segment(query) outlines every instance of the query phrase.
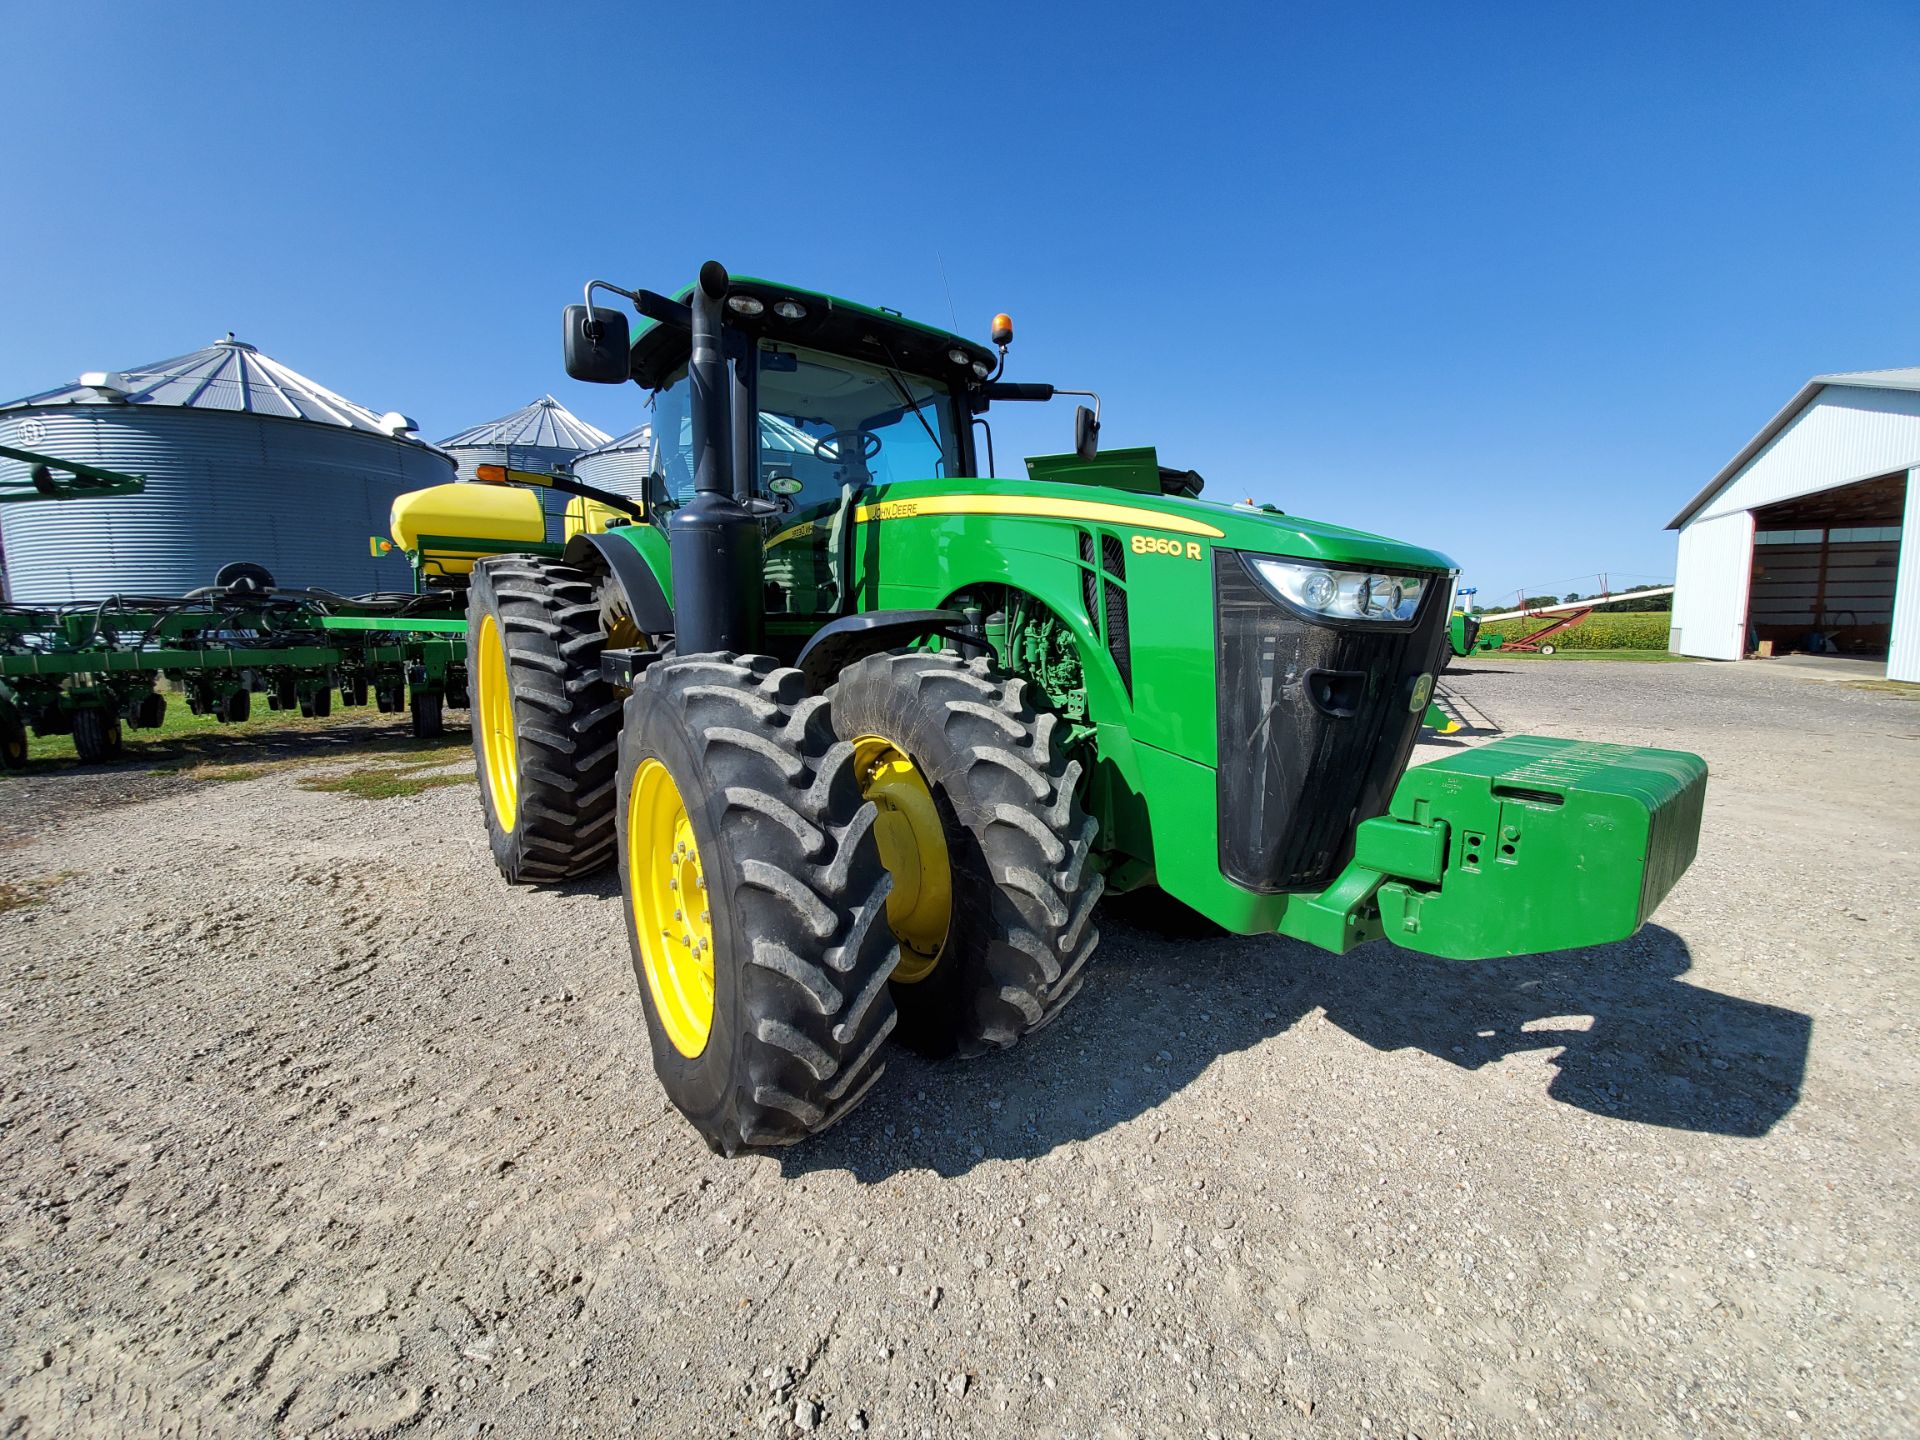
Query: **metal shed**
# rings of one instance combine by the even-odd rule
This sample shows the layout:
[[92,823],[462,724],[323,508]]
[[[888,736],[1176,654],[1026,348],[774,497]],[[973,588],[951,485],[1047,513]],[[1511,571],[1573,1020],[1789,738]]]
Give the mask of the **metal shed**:
[[[153,364],[112,372],[89,372],[70,384],[0,406],[0,444],[144,475],[146,493],[125,498],[10,506],[0,516],[10,599],[46,605],[128,593],[171,596],[211,583],[220,566],[239,559],[263,564],[284,584],[321,586],[344,593],[407,588],[408,570],[398,558],[374,559],[367,537],[386,533],[393,496],[451,478],[451,459],[413,436],[414,423],[398,413],[376,414],[229,336],[206,348]],[[0,480],[25,481],[25,465],[0,458]]]
[[1885,658],[1888,678],[1920,682],[1920,560],[1903,542],[1920,524],[1920,367],[1816,376],[1674,517],[1668,528],[1680,531],[1671,649],[1679,654],[1737,660],[1762,648]]
[[[586,452],[608,444],[614,437],[577,417],[550,394],[506,415],[462,431],[439,444],[456,459],[459,480],[472,481],[476,467],[486,464],[546,473],[558,465],[570,465]],[[556,491],[543,491],[544,512],[550,516],[562,514],[568,497]]]

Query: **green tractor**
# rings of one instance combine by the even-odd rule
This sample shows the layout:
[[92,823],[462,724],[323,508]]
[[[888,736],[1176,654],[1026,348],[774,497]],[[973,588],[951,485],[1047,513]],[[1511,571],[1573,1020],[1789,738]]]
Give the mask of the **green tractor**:
[[[614,861],[657,1071],[671,1099],[719,1152],[792,1143],[829,1127],[860,1101],[880,1076],[890,1036],[935,1056],[1002,1050],[1055,1019],[1085,980],[1103,892],[1245,934],[1282,933],[1339,953],[1378,937],[1430,954],[1471,960],[1622,939],[1641,925],[1693,858],[1704,792],[1704,763],[1680,753],[1518,736],[1409,771],[1408,760],[1447,646],[1453,565],[1440,553],[1257,507],[1203,501],[1199,476],[1162,465],[1151,448],[1101,452],[1090,393],[1002,380],[1012,323],[996,317],[993,348],[886,310],[729,273],[711,261],[677,298],[594,282],[564,317],[568,374],[648,391],[655,454],[643,498],[581,493],[563,538],[504,554],[493,486],[460,486],[497,522],[468,560],[470,674],[481,802],[498,866],[510,882],[563,883]],[[1025,480],[993,479],[990,408],[1081,394],[1073,453],[1030,459]],[[596,289],[624,295],[644,324],[593,300]]]

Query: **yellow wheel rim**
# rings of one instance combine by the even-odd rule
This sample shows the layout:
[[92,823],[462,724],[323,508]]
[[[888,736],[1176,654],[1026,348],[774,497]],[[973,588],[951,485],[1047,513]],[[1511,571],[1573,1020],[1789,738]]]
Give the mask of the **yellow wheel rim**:
[[517,818],[517,758],[511,694],[504,641],[493,614],[483,616],[478,643],[476,682],[482,771],[496,817],[504,831],[513,832]]
[[892,978],[907,985],[925,980],[936,968],[948,937],[952,913],[952,882],[948,846],[935,801],[924,778],[905,752],[884,737],[869,735],[854,740],[855,768],[863,795],[877,806],[876,836],[881,858],[893,881],[887,901],[888,924],[901,944],[901,958]]
[[627,889],[647,985],[668,1039],[686,1057],[698,1056],[705,1048],[713,1023],[715,980],[711,910],[697,842],[680,792],[663,764],[652,758],[643,761],[634,777],[628,803]]

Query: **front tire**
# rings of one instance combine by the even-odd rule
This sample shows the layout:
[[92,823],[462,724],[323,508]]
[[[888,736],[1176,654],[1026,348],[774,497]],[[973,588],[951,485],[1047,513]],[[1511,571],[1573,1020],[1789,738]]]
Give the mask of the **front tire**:
[[[619,698],[599,674],[599,656],[605,641],[595,587],[589,577],[574,567],[536,557],[514,555],[481,561],[474,566],[468,600],[468,662],[473,696],[470,717],[481,801],[495,863],[511,883],[554,884],[590,874],[612,859],[614,848],[614,792],[621,714]],[[415,701],[416,735],[421,714]]]
[[444,732],[444,697],[439,691],[420,690],[411,697],[411,733],[417,739],[430,739],[440,737]]
[[629,940],[648,1025],[655,1069],[670,1099],[720,1154],[794,1143],[833,1125],[863,1099],[884,1069],[883,1046],[897,1018],[887,983],[900,953],[883,918],[889,884],[874,837],[875,808],[861,799],[851,765],[851,747],[835,739],[824,698],[808,697],[803,675],[768,658],[713,654],[658,660],[638,678],[627,701],[620,743],[618,829],[621,876]]
[[121,722],[118,715],[101,706],[90,706],[73,711],[71,726],[72,740],[79,760],[84,763],[105,763],[119,759],[123,752],[123,738]]
[[0,699],[0,769],[18,769],[24,767],[28,759],[28,736],[26,726],[19,710],[10,703]]
[[[1097,828],[1076,797],[1082,766],[1067,758],[1058,738],[1059,717],[1031,705],[1027,680],[1003,675],[985,657],[967,661],[947,652],[905,651],[871,655],[848,668],[829,692],[835,731],[855,748],[862,785],[882,806],[881,853],[900,886],[920,902],[930,890],[949,895],[945,925],[929,928],[924,903],[891,906],[890,917],[906,946],[894,989],[903,1041],[932,1056],[1010,1048],[1024,1035],[1050,1022],[1077,992],[1099,937],[1091,916],[1105,880],[1087,864]],[[904,780],[902,761],[930,800],[935,829],[922,817],[920,797]]]

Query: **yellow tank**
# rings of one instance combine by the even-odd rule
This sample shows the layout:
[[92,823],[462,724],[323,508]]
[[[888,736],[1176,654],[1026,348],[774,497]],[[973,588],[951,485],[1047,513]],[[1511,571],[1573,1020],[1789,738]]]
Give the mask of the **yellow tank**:
[[[539,543],[545,539],[545,521],[538,494],[521,486],[477,483],[448,483],[406,493],[395,499],[390,516],[392,541],[404,551],[419,551],[422,572],[435,575],[463,575],[470,571],[474,560],[494,551],[463,550],[457,543],[459,538],[512,543]],[[432,542],[422,548],[422,537],[432,537]]]
[[602,502],[582,496],[573,496],[568,502],[563,516],[564,540],[570,541],[576,534],[585,533],[594,534],[603,533],[615,525],[629,523],[629,515]]

